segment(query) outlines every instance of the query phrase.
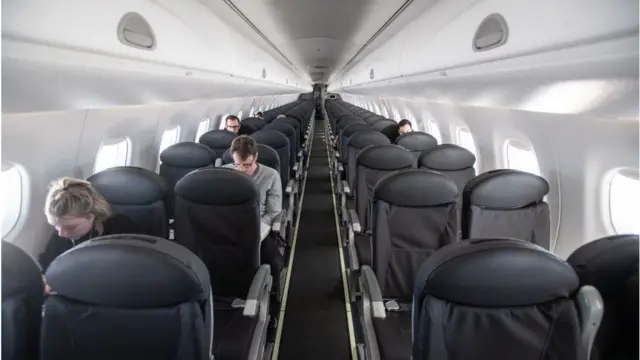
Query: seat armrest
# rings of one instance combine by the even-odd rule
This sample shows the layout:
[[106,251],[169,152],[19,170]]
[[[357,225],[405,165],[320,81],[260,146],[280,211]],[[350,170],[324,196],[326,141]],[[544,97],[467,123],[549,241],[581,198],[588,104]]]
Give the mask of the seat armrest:
[[374,318],[382,319],[386,318],[385,305],[383,301],[380,288],[377,279],[373,270],[370,266],[364,264],[361,268],[361,283],[363,286],[362,291],[367,293],[369,299],[371,303],[371,308]]
[[338,151],[336,150],[334,153],[335,158],[338,159],[340,158],[340,155]]
[[303,150],[300,150],[297,155],[298,159],[302,158],[303,156]]
[[297,161],[296,163],[294,163],[292,170],[295,172],[297,172],[299,168],[298,163]]
[[581,287],[577,295],[576,300],[580,316],[581,337],[581,341],[587,355],[585,359],[590,359],[591,352],[595,337],[599,329],[603,315],[604,308],[602,296],[597,289],[589,284]]
[[285,193],[290,194],[293,192],[294,188],[295,180],[291,179],[290,179],[285,189]]
[[346,180],[342,180],[342,191],[345,195],[349,195],[351,194],[349,185],[348,184]]
[[338,171],[340,172],[344,172],[344,168],[342,163],[339,163],[338,166]]
[[299,192],[299,182],[294,180],[294,182],[292,186],[293,188],[293,193],[296,194]]
[[350,209],[348,210],[349,218],[349,223],[351,228],[354,233],[360,233],[362,232],[362,228],[360,222],[359,224],[359,219],[357,214],[354,209]]
[[220,158],[218,158],[215,160],[214,167],[221,167],[222,165],[222,159]]
[[283,237],[285,236],[282,232],[287,227],[285,226],[287,219],[287,210],[283,209],[274,219],[272,224],[271,231],[278,234]]
[[270,265],[266,264],[262,264],[254,276],[246,298],[243,311],[243,315],[249,317],[254,317],[258,314],[259,310],[260,298],[264,292],[265,287],[267,287],[269,283],[270,271]]

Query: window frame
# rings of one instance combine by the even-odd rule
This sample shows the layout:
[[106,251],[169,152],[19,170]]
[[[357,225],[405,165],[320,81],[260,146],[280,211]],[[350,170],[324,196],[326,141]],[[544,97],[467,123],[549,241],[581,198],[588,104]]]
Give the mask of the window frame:
[[[28,211],[30,199],[29,195],[30,179],[29,175],[25,168],[19,164],[11,162],[0,164],[0,172],[4,173],[14,169],[19,177],[20,188],[19,195],[19,204],[17,207],[18,212],[12,222],[11,226],[7,229],[3,226],[0,230],[0,239],[7,241],[11,241],[19,231],[18,231],[24,224],[25,215]],[[3,215],[0,219],[0,224],[4,225],[7,208],[5,206]],[[3,196],[0,200],[4,207],[7,203],[6,199]]]
[[[179,142],[180,142],[181,132],[181,126],[179,125],[175,125],[175,126],[164,130],[163,134],[160,140],[160,143],[158,149],[158,163],[160,163],[160,154],[169,147]],[[167,134],[168,133],[173,131],[176,130],[175,141],[170,144],[167,145],[163,148],[162,144]]]
[[[470,129],[464,126],[459,126],[456,130],[456,144],[472,152],[476,158],[476,162],[474,166],[476,173],[480,172],[479,166],[479,162],[480,157],[478,153],[477,143],[476,145],[475,139]],[[462,138],[461,134],[464,130],[468,134],[473,144],[473,149],[469,149],[468,147],[464,146],[462,142]]]
[[[618,231],[615,224],[614,217],[615,212],[612,209],[612,196],[611,196],[614,180],[619,176],[628,178],[636,181],[640,184],[639,176],[640,172],[639,170],[626,167],[619,168],[616,168],[608,172],[604,179],[602,195],[603,195],[602,209],[601,213],[603,216],[603,222],[610,233],[615,234],[628,234],[628,231]],[[640,229],[636,233],[640,234]]]
[[[427,132],[432,136],[438,141],[438,145],[443,143],[442,133],[438,125],[435,121],[431,120],[427,120]],[[435,133],[436,134],[438,135],[436,137]],[[435,126],[435,130],[434,132],[434,128]]]
[[[93,174],[106,170],[110,168],[121,166],[127,166],[131,163],[132,147],[132,143],[131,139],[127,136],[122,137],[105,140],[101,143],[94,159],[93,170]],[[100,155],[102,149],[106,146],[121,145],[119,144],[126,143],[126,151],[125,160],[124,164],[120,165],[114,165],[110,166],[97,170],[96,166],[98,165],[98,159]]]
[[[538,176],[542,176],[542,173],[539,161],[537,155],[533,146],[530,142],[517,139],[507,139],[503,145],[503,159],[505,168],[510,169],[528,172]],[[520,167],[514,167],[510,164],[509,155],[509,148],[512,148],[516,150],[525,152],[526,151],[531,153],[535,162],[536,173],[530,172],[532,171],[525,170]]]
[[[209,131],[211,127],[211,118],[207,116],[204,120],[199,123],[196,132],[196,134],[194,142],[198,142],[199,138],[205,133]],[[202,127],[204,123],[204,130],[201,134],[201,125]]]

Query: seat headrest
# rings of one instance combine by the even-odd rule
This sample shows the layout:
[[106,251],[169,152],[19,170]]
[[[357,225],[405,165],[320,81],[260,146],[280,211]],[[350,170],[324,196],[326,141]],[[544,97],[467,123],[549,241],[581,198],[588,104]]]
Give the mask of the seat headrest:
[[87,179],[92,185],[110,204],[117,205],[148,205],[159,201],[163,201],[167,193],[168,187],[165,179],[156,173],[143,168],[128,166],[121,166],[107,169],[94,174]]
[[207,166],[213,164],[215,160],[215,154],[208,146],[193,142],[180,142],[167,147],[160,155],[160,160],[163,164],[174,167],[183,168],[198,168]]
[[368,146],[375,145],[383,145],[390,144],[389,138],[377,131],[373,130],[365,130],[356,133],[349,137],[347,142],[347,146],[352,147],[358,149],[362,149]]
[[414,296],[420,297],[425,294],[459,304],[484,307],[506,307],[529,306],[572,296],[578,290],[579,282],[577,275],[569,264],[541,247],[527,241],[512,239],[489,238],[491,239],[471,239],[445,246],[430,256],[421,266],[417,273]]
[[474,205],[491,209],[515,209],[525,207],[538,202],[542,201],[549,191],[549,184],[544,178],[527,172],[509,169],[499,169],[501,170],[482,174],[469,181],[465,187],[464,192],[470,203]]
[[475,155],[470,151],[460,146],[452,144],[441,144],[432,149],[429,150],[422,153],[419,158],[419,162],[420,166],[439,171],[457,171],[473,167],[475,165],[476,159]]
[[349,137],[356,133],[361,131],[372,130],[371,126],[367,124],[357,123],[352,123],[348,125],[343,129],[343,136],[348,138]]
[[266,124],[266,122],[264,119],[253,117],[250,117],[246,118],[241,121],[241,125],[245,124],[250,126],[258,130],[262,129]]
[[286,117],[291,118],[299,122],[300,124],[303,120],[302,115],[295,112],[288,112],[287,114],[286,112]]
[[2,273],[2,281],[1,283],[3,300],[19,294],[43,295],[44,289],[41,268],[37,261],[23,249],[7,241],[3,240],[1,249],[2,265],[1,263]]
[[392,127],[398,128],[398,124],[394,120],[386,119],[381,119],[374,121],[376,122],[371,123],[371,127],[375,130],[377,131],[381,131],[387,128]]
[[258,200],[258,190],[252,178],[235,169],[221,168],[208,168],[194,171],[186,175],[177,182],[175,188],[175,192],[176,196],[197,204],[215,206],[230,206],[239,205]]
[[212,130],[203,134],[199,139],[199,143],[203,144],[211,148],[215,149],[228,148],[237,135],[232,132],[224,130]]
[[52,290],[66,298],[92,305],[136,309],[174,306],[187,302],[207,298],[210,291],[210,283],[209,274],[205,265],[197,256],[184,247],[172,241],[147,235],[122,234],[99,237],[82,243],[55,259],[46,272],[47,281]]
[[272,130],[265,130],[263,129],[251,134],[251,137],[255,139],[257,143],[265,144],[271,147],[276,150],[280,149],[284,147],[289,148],[289,141],[286,135],[278,131]]
[[620,234],[605,237],[592,241],[581,246],[570,255],[567,260],[574,268],[578,274],[583,285],[591,285],[595,287],[602,293],[608,293],[618,291],[622,288],[627,280],[638,270],[640,246],[639,235],[635,234]]
[[396,139],[396,144],[401,146],[409,150],[414,151],[422,151],[429,150],[434,148],[438,145],[436,139],[431,135],[425,132],[415,131],[413,132],[407,133],[400,136]]
[[367,111],[366,111],[362,118],[369,124],[371,124],[379,120],[388,120],[383,117],[383,116]]
[[375,170],[390,171],[411,168],[415,160],[411,153],[404,148],[397,145],[388,144],[386,145],[374,145],[366,147],[359,153],[356,159],[357,164]]
[[[262,144],[258,144],[258,158],[257,162],[264,165],[274,168],[279,171],[279,163],[280,161],[278,153],[274,149],[267,145]],[[228,164],[233,163],[233,159],[228,148],[223,154],[221,159],[224,164]]]
[[443,205],[455,202],[458,194],[458,189],[454,181],[444,175],[431,170],[421,169],[412,169],[395,172],[387,175],[380,179],[374,189],[373,194],[374,199],[383,201],[394,205],[408,207],[423,207]]
[[296,132],[296,129],[292,126],[286,122],[273,122],[271,123],[266,125],[262,130],[271,130],[280,132],[284,134],[288,137],[294,136]]
[[257,131],[258,131],[258,129],[252,125],[247,123],[242,123],[241,122],[240,127],[238,130],[238,135],[249,135]]
[[[299,128],[300,124],[295,119],[289,118],[275,118],[270,124],[270,125],[281,124],[285,124],[290,126],[295,129],[294,130]],[[262,128],[265,129],[266,131],[266,128]]]

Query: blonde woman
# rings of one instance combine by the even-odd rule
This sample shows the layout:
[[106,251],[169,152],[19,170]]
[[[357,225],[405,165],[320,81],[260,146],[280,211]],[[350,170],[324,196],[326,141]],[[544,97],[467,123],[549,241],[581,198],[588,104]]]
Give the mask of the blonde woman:
[[64,177],[52,182],[47,195],[44,210],[48,223],[56,229],[47,244],[45,250],[38,258],[44,272],[55,258],[75,246],[89,239],[104,235],[138,233],[139,231],[135,223],[124,214],[113,214],[108,203],[92,186],[89,182],[79,179]]

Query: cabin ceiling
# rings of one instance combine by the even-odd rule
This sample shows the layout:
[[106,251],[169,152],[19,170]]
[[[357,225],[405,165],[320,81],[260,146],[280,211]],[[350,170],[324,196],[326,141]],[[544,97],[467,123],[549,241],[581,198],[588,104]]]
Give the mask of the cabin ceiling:
[[[238,19],[232,20],[225,17],[229,12],[220,6],[236,7],[237,18],[245,17],[260,32],[301,72],[309,76],[312,82],[326,82],[337,72],[341,70],[393,15],[406,4],[414,0],[199,0],[205,5],[228,22],[238,24]],[[436,2],[432,0],[416,0],[422,5]],[[407,24],[406,17],[401,20]]]

